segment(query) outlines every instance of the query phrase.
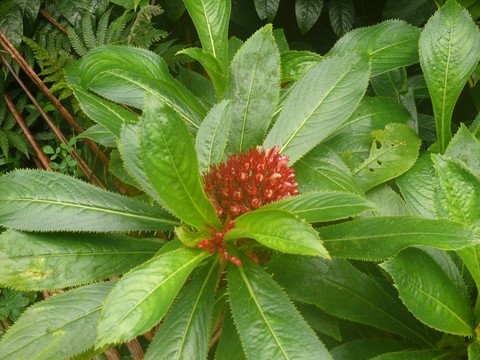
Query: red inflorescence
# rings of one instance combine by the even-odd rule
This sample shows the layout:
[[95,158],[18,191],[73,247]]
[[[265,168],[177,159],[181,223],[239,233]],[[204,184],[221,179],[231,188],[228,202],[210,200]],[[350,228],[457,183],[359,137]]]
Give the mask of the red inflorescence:
[[252,148],[247,153],[229,155],[228,160],[217,165],[212,165],[209,170],[204,176],[204,188],[208,196],[214,205],[218,215],[222,220],[235,218],[245,213],[256,209],[266,204],[282,199],[298,195],[297,184],[295,180],[294,170],[288,166],[288,156],[279,153],[279,146],[267,150],[260,147]]

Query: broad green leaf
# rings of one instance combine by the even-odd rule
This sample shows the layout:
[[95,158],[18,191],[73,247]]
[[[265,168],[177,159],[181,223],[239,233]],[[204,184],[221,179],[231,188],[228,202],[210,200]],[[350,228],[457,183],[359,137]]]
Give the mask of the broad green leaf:
[[389,260],[381,265],[393,278],[402,300],[409,310],[421,321],[427,325],[438,330],[459,335],[474,336],[474,325],[473,314],[466,297],[452,280],[432,257],[421,249],[415,248],[410,248],[404,250],[394,258]]
[[480,358],[480,345],[478,342],[474,342],[470,344],[468,348],[468,360],[479,360]]
[[340,37],[352,29],[354,19],[355,15],[355,8],[353,0],[334,0],[329,3],[329,16],[331,25],[336,35]]
[[140,148],[144,169],[147,177],[159,196],[172,211],[182,220],[200,229],[207,225],[218,227],[219,222],[212,204],[205,194],[203,190],[197,164],[197,157],[192,137],[186,125],[172,109],[160,102],[153,96],[147,96],[145,103],[145,109],[142,117],[140,135]]
[[329,353],[314,333],[304,321],[282,290],[262,268],[242,257],[242,267],[230,265],[227,271],[228,286],[230,295],[230,302],[234,320],[240,335],[245,352],[249,359],[331,359]]
[[395,352],[408,349],[412,347],[411,344],[397,340],[387,339],[378,339],[373,338],[369,339],[362,339],[346,342],[332,349],[331,353],[334,359],[343,360],[369,360],[380,354]]
[[431,97],[436,124],[438,140],[441,152],[444,152],[451,138],[451,120],[454,107],[461,92],[469,76],[477,65],[480,58],[480,34],[469,13],[455,1],[447,1],[444,6],[431,17],[425,26],[420,37],[419,48],[421,66]]
[[147,331],[159,322],[165,315],[188,276],[199,263],[211,254],[204,251],[182,247],[159,255],[135,268],[124,276],[111,291],[105,302],[98,324],[98,334],[96,347],[126,341]]
[[365,199],[357,195],[343,192],[338,192],[327,191],[323,192],[312,192],[300,194],[300,195],[277,201],[262,207],[261,209],[282,209],[294,214],[310,223],[332,221],[355,216],[367,210],[371,210],[376,209],[374,205]]
[[312,67],[322,61],[322,57],[315,53],[308,51],[296,51],[292,50],[281,53],[281,75],[282,73],[281,83],[284,83],[292,81],[296,81],[303,77],[308,71]]
[[18,48],[22,41],[23,29],[23,25],[22,16],[20,11],[15,1],[2,1],[0,4],[0,30],[3,32],[16,48]]
[[212,106],[217,102],[216,97],[215,90],[213,86],[212,81],[202,74],[188,69],[181,66],[179,73],[176,78],[188,89],[200,100],[206,104],[209,109]]
[[436,3],[429,0],[418,0],[414,1],[408,0],[387,0],[382,14],[384,19],[393,18],[400,18],[414,25],[419,26],[423,25],[434,12],[437,8]]
[[434,218],[436,213],[434,202],[434,186],[433,181],[434,173],[433,164],[429,154],[422,154],[412,168],[407,172],[395,180],[396,183],[407,205],[412,212],[427,218]]
[[221,336],[218,343],[215,354],[215,360],[223,360],[227,359],[232,360],[246,360],[241,341],[236,328],[233,321],[231,313],[229,307],[225,312],[225,316],[224,321],[222,327]]
[[340,332],[340,328],[339,319],[333,316],[326,313],[318,307],[314,305],[298,302],[294,304],[299,311],[302,316],[305,320],[315,331],[329,336],[336,340],[340,341],[342,340],[342,336]]
[[109,171],[116,177],[123,182],[134,187],[139,187],[136,181],[125,168],[123,165],[123,161],[121,158],[120,152],[116,149],[115,149],[110,152]]
[[376,206],[372,212],[373,216],[399,216],[408,215],[409,212],[404,201],[397,192],[385,183],[375,187],[366,193],[366,197],[368,201],[369,201]]
[[307,223],[288,211],[275,209],[261,209],[246,213],[235,219],[235,227],[224,236],[225,241],[242,238],[249,238],[254,239],[266,247],[286,253],[329,257],[328,253],[323,246],[317,232]]
[[230,99],[232,123],[228,146],[229,152],[244,152],[250,147],[258,145],[262,142],[277,104],[280,90],[280,55],[272,33],[272,25],[267,25],[256,32],[243,44],[231,62],[225,98]]
[[287,154],[292,164],[294,163],[329,135],[345,121],[346,121],[358,105],[365,92],[368,83],[369,73],[369,63],[366,57],[353,53],[340,56],[333,56],[326,58],[321,62],[310,69],[304,77],[298,81],[288,97],[280,114],[264,142],[265,147],[281,146],[280,152]]
[[339,40],[328,54],[335,55],[339,55],[354,51],[357,51],[368,55],[371,61],[372,71],[372,76],[376,76],[399,67],[407,66],[418,62],[418,41],[420,34],[420,29],[405,22],[400,20],[388,20],[382,23],[368,27],[356,29],[348,33]]
[[295,0],[295,12],[297,23],[302,34],[303,34],[310,30],[317,21],[321,13],[323,5],[324,0]]
[[389,97],[400,103],[401,98],[400,93],[406,86],[407,84],[407,73],[405,67],[400,67],[379,75],[372,77],[371,82],[373,88],[377,96]]
[[404,351],[388,353],[377,356],[370,360],[410,360],[414,359],[417,360],[450,360],[456,357],[450,351],[446,350],[439,350],[434,349],[430,350],[420,350]]
[[26,359],[33,360],[49,360],[66,358],[89,349],[94,345],[97,330],[96,325],[103,302],[113,286],[113,282],[88,285],[62,293],[35,304],[28,308],[2,338],[0,342],[0,353],[1,359],[8,360]]
[[37,231],[75,231],[98,232],[123,231],[153,231],[170,229],[179,223],[161,208],[104,190],[69,176],[53,172],[30,170],[18,170],[0,177],[0,222],[3,226],[18,230]]
[[480,243],[480,237],[464,225],[444,219],[427,219],[414,216],[379,217],[360,219],[324,227],[319,230],[324,244],[331,256],[363,260],[383,260],[393,256],[405,247],[423,245],[446,250],[456,250]]
[[266,20],[269,22],[273,22],[274,19],[277,12],[280,0],[254,0],[255,9],[256,9],[258,15],[261,20]]
[[199,130],[196,137],[195,146],[198,158],[198,164],[200,173],[203,173],[208,170],[211,165],[220,163],[224,159],[231,122],[229,101],[224,100],[213,107],[200,126]]
[[274,38],[279,50],[280,54],[289,51],[289,46],[288,41],[282,28],[278,28],[273,30],[273,34]]
[[320,145],[316,147],[306,155],[296,162],[294,167],[295,171],[295,178],[298,183],[299,192],[322,191],[340,191],[352,193],[361,193],[357,185],[350,170],[337,154],[325,146]]
[[468,270],[478,288],[480,285],[480,246],[476,245],[477,246],[471,246],[457,251],[458,256],[460,257],[463,263]]
[[144,360],[177,359],[175,360],[183,359],[188,360],[198,358],[205,358],[208,350],[209,331],[214,299],[216,282],[218,275],[218,266],[216,262],[207,266],[196,274],[192,281],[181,295],[178,300],[172,307],[155,336],[149,347]]
[[23,291],[38,291],[48,289],[57,289],[104,279],[108,277],[122,274],[152,257],[160,249],[161,243],[145,239],[135,239],[122,235],[62,234],[41,234],[6,231],[0,235],[0,284]]
[[329,260],[316,257],[282,255],[271,260],[268,266],[268,271],[273,274],[274,279],[296,300],[316,305],[328,313],[337,317],[373,326],[385,330],[421,344],[428,343],[428,336],[423,325],[414,319],[396,298],[392,297],[391,292],[381,286],[371,277],[358,270],[347,261],[340,259],[333,259]]
[[76,137],[78,139],[88,138],[101,145],[107,147],[113,147],[111,148],[117,147],[117,137],[113,135],[111,131],[104,127],[100,125],[96,124],[91,126]]
[[231,5],[229,0],[184,0],[186,8],[194,24],[204,50],[209,53],[219,62],[223,69],[226,69],[228,61],[228,26],[230,17]]
[[125,123],[134,123],[138,121],[138,117],[133,113],[118,105],[103,99],[96,95],[89,92],[78,86],[71,86],[76,98],[79,102],[80,106],[87,116],[110,131],[117,139],[120,135],[122,126]]
[[417,135],[412,129],[405,125],[401,124],[388,124],[384,130],[376,130],[371,133],[374,138],[371,148],[369,157],[355,169],[354,175],[357,182],[364,191],[368,190],[375,186],[397,177],[411,168],[417,159],[421,142]]
[[446,157],[461,161],[465,165],[467,169],[480,179],[480,141],[462,124],[448,146],[445,152]]
[[324,144],[336,152],[341,155],[342,159],[348,163],[352,169],[363,162],[368,157],[372,143],[372,131],[377,130],[382,130],[390,123],[401,123],[406,124],[411,118],[410,113],[400,104],[391,99],[379,97],[364,97],[349,119],[345,122],[328,138]]

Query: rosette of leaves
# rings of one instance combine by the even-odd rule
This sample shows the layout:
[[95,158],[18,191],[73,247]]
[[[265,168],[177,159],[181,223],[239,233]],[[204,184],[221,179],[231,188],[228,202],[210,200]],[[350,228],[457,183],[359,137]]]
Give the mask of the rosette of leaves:
[[[439,217],[427,216],[428,202],[416,212],[414,197],[407,194],[409,181],[397,181],[403,197],[386,183],[404,174],[422,180],[425,174],[415,175],[421,140],[413,129],[411,112],[395,99],[365,95],[370,80],[419,61],[419,51],[427,52],[430,42],[418,41],[422,30],[401,21],[391,21],[347,33],[326,56],[279,48],[270,24],[260,29],[245,42],[227,38],[230,1],[184,1],[203,46],[182,51],[200,62],[212,80],[193,75],[186,86],[170,75],[164,60],[147,50],[115,46],[96,47],[66,71],[69,82],[84,111],[119,147],[112,153],[112,172],[145,194],[141,199],[125,197],[58,173],[21,170],[0,177],[0,224],[10,229],[0,236],[0,283],[23,291],[76,287],[30,307],[0,340],[0,353],[5,358],[63,358],[77,354],[79,358],[90,358],[114,344],[128,341],[156,327],[156,333],[146,352],[145,359],[318,358],[341,358],[364,351],[366,359],[398,351],[397,358],[448,356],[469,343],[475,355],[474,322],[463,278],[445,251],[467,251],[480,243],[480,237],[470,221],[460,221],[446,210]],[[229,219],[219,212],[206,190],[202,175],[221,165],[250,153],[256,146],[263,155],[277,149],[283,165],[287,155],[299,195],[277,200]],[[436,301],[412,304],[414,289],[406,287],[402,271],[411,254],[422,261],[414,269],[432,268],[442,292],[427,291],[428,277],[419,282],[419,288]],[[448,2],[438,16],[464,14],[456,2]],[[232,215],[236,215],[237,188],[225,195]],[[424,39],[445,26],[433,18],[431,27],[423,30]],[[132,236],[132,232],[160,232],[167,242],[155,238]],[[444,327],[432,322],[436,312],[450,315]],[[464,16],[461,31],[471,31],[473,23]],[[465,77],[447,77],[459,87]],[[472,33],[472,45],[478,44],[478,33]],[[455,338],[441,339],[441,331]],[[429,88],[432,97],[443,94]],[[443,292],[453,296],[434,298]],[[427,61],[423,72],[431,71]]]

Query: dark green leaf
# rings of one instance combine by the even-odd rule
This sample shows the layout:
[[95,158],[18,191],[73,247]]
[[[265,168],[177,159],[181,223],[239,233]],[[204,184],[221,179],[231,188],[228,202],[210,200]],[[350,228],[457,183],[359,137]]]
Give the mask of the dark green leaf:
[[241,341],[236,328],[233,321],[231,313],[229,307],[225,312],[225,316],[220,339],[216,350],[215,356],[215,360],[223,360],[227,359],[232,360],[246,360]]
[[406,71],[404,67],[401,67],[376,76],[371,78],[371,83],[376,95],[381,96],[393,98],[395,101],[400,102],[401,98],[400,93],[405,87],[407,83],[407,75]]
[[382,14],[384,18],[399,18],[405,20],[410,23],[414,25],[419,26],[423,25],[426,20],[435,12],[436,8],[436,3],[429,0],[418,0],[414,1],[408,0],[387,0]]
[[382,354],[371,359],[372,360],[413,360],[411,359],[420,360],[448,360],[452,359],[452,353],[447,350],[418,350],[414,351],[405,351]]
[[246,355],[251,359],[331,359],[327,350],[297,312],[293,305],[281,289],[263,269],[242,257],[242,267],[230,265],[227,273],[232,313],[240,335]]
[[69,176],[53,172],[29,170],[18,170],[0,177],[0,224],[17,230],[38,231],[79,231],[98,232],[121,231],[153,231],[170,229],[179,223],[161,208],[104,190]]
[[336,35],[339,37],[343,36],[346,33],[352,29],[353,23],[355,15],[355,9],[354,5],[353,0],[335,0],[329,2],[329,16],[331,25]]
[[394,352],[411,348],[410,344],[398,340],[384,339],[360,339],[344,343],[332,349],[331,352],[334,359],[343,360],[369,360],[380,354]]
[[255,9],[256,9],[258,15],[261,20],[266,20],[271,23],[274,19],[277,12],[280,0],[254,0]]
[[155,96],[147,96],[145,104],[145,109],[142,116],[141,129],[141,144],[140,148],[145,172],[148,178],[158,195],[177,216],[184,221],[200,229],[207,225],[218,227],[219,222],[212,204],[204,192],[198,170],[197,157],[192,137],[186,125],[175,111],[157,100]]
[[0,29],[17,49],[20,45],[22,40],[23,32],[23,26],[22,15],[15,2],[16,1],[2,1],[0,4]]
[[321,13],[323,5],[324,0],[295,0],[295,13],[298,25],[302,34],[303,34],[310,30],[317,21]]

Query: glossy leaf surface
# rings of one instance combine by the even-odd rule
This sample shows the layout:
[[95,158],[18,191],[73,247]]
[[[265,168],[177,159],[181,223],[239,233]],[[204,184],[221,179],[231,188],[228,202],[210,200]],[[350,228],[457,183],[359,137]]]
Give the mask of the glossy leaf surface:
[[310,30],[317,21],[321,13],[323,5],[324,0],[295,0],[295,14],[298,25],[302,34],[303,34]]

